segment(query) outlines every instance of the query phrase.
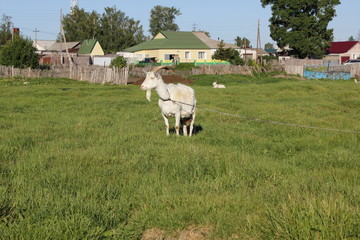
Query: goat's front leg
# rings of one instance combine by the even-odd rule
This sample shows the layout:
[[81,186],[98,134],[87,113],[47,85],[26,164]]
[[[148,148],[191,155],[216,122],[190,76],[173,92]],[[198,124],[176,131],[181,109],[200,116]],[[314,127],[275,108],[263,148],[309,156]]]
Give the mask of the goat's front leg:
[[168,119],[165,115],[165,114],[162,113],[162,115],[164,119],[166,127],[166,135],[169,136],[169,123]]
[[180,112],[179,112],[175,114],[175,125],[176,135],[179,135],[180,121]]

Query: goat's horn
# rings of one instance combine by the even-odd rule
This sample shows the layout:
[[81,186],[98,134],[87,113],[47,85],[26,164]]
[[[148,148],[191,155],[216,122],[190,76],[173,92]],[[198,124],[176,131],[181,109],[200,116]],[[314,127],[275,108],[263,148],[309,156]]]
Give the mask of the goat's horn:
[[153,68],[151,71],[155,73],[160,70],[163,69],[173,70],[172,69],[172,68],[173,67],[164,65],[162,66],[158,66]]

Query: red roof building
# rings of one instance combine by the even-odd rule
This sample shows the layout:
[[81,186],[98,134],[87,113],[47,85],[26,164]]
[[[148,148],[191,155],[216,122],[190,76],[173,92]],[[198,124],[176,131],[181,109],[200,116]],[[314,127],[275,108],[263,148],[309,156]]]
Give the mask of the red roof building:
[[328,49],[326,49],[327,54],[330,56],[336,56],[339,58],[339,62],[342,63],[348,60],[357,59],[360,57],[360,42],[356,41],[344,41],[342,42],[333,42],[331,43],[331,47]]

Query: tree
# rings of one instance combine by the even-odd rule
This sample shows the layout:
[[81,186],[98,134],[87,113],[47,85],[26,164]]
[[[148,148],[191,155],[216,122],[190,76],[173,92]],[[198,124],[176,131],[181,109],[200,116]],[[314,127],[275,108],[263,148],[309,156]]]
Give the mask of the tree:
[[165,7],[157,5],[152,10],[151,8],[150,17],[149,32],[154,36],[161,31],[178,31],[179,29],[178,25],[174,22],[175,18],[181,14],[180,10],[175,8],[176,7]]
[[278,46],[283,49],[287,45],[293,49],[292,52],[297,58],[317,58],[322,57],[325,53],[325,49],[329,47],[333,37],[333,29],[328,29],[328,24],[336,14],[335,7],[336,5],[340,4],[340,0],[261,0],[262,6],[272,5],[272,16],[270,19],[270,30],[272,39],[276,41]]
[[238,36],[235,39],[235,44],[240,47],[247,48],[251,47],[250,42],[250,40],[246,38],[247,37],[242,38]]
[[12,38],[12,36],[11,29],[13,24],[11,21],[11,17],[4,14],[1,20],[0,31],[0,46],[5,44],[6,42]]
[[265,49],[274,49],[274,47],[272,43],[266,43],[265,45]]
[[106,11],[101,15],[93,10],[90,14],[83,9],[78,9],[76,6],[71,13],[66,15],[63,19],[63,26],[67,41],[81,41],[85,39],[90,39],[95,38],[99,40],[105,52],[116,52],[132,46],[144,41],[145,37],[143,34],[142,26],[139,24],[140,22],[126,16],[125,13],[118,10],[114,7],[108,7],[104,9]]
[[217,49],[212,57],[212,59],[214,59],[226,61],[230,62],[231,64],[238,65],[243,65],[244,63],[242,59],[241,60],[240,55],[238,51],[232,48],[224,48],[225,46],[224,42],[222,40],[218,45],[218,49]]
[[145,38],[143,34],[143,30],[141,25],[139,25],[140,22],[126,16],[125,13],[118,10],[114,7],[107,7],[102,15],[100,22],[102,30],[99,40],[106,52],[114,52],[122,50],[126,48],[137,44],[144,41]]
[[351,35],[348,39],[348,41],[356,41],[354,37],[352,36]]
[[99,19],[100,17],[98,13],[94,11],[90,13],[85,11],[84,9],[79,9],[78,7],[74,7],[72,12],[63,17],[63,22],[62,20],[65,35],[67,41],[81,41],[87,39],[97,38],[100,34],[101,30]]
[[36,49],[34,48],[30,39],[26,39],[20,36],[16,36],[13,40],[7,42],[0,50],[0,65],[11,66],[18,68],[25,68],[27,67],[36,68],[39,66],[37,53],[35,53]]

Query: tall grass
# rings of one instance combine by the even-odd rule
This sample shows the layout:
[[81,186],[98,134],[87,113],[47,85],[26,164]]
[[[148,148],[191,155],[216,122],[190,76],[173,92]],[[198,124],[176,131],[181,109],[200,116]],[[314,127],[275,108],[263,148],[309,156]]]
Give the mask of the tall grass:
[[[140,239],[147,229],[160,228],[170,235],[190,226],[208,226],[212,231],[205,237],[216,239],[360,239],[360,157],[359,135],[278,125],[246,120],[199,109],[196,122],[197,132],[192,138],[165,136],[165,127],[154,96],[150,104],[145,99],[145,93],[136,86],[105,86],[62,79],[0,79],[0,239]],[[271,76],[248,77],[235,75],[221,76],[204,76],[195,76],[194,86],[199,106],[243,116],[310,126],[360,131],[360,87],[348,81],[278,79]],[[213,89],[210,84],[214,81],[227,85],[227,89]]]

